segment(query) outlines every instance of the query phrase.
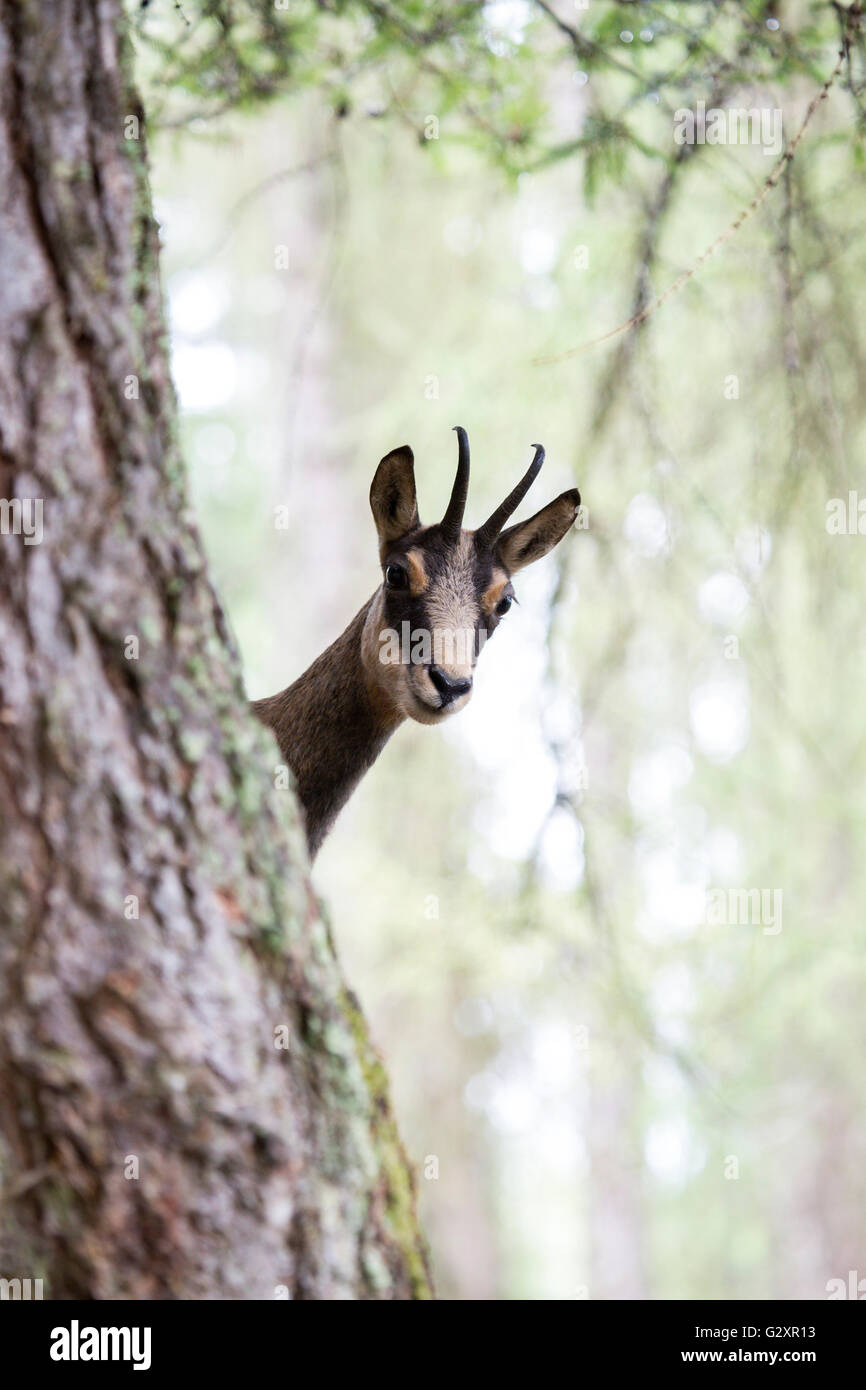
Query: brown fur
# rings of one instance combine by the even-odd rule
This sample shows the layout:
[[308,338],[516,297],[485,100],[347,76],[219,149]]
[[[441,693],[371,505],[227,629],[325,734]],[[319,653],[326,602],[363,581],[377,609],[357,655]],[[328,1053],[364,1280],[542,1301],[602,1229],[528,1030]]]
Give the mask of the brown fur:
[[283,757],[293,773],[305,817],[310,856],[314,857],[337,816],[365,772],[369,769],[404,717],[381,684],[369,678],[362,655],[365,623],[376,598],[375,594],[343,633],[294,683],[275,696],[253,702],[252,708],[257,717],[274,731]]
[[491,614],[507,589],[510,582],[508,572],[497,568],[494,573],[494,579],[481,596],[481,608],[487,615]]
[[407,552],[406,557],[410,580],[410,590],[414,596],[419,596],[425,592],[428,586],[428,578],[424,562],[423,553],[419,547],[414,547]]
[[[544,554],[561,539],[573,522],[580,499],[575,489],[562,495],[528,521],[490,538],[459,528],[459,514],[453,526],[421,526],[416,502],[412,451],[406,445],[382,458],[369,495],[377,528],[383,573],[391,564],[406,571],[402,589],[381,585],[344,631],[293,684],[272,697],[252,702],[253,713],[275,733],[283,758],[293,772],[304,813],[310,854],[314,857],[342,807],[401,722],[408,716],[421,723],[438,723],[464,706],[470,697],[472,675],[483,638],[489,637],[502,619],[496,608],[510,588],[510,573]],[[469,632],[473,648],[449,661],[382,661],[381,634],[402,629],[404,623],[412,630],[445,636]],[[466,686],[441,689],[443,675]],[[457,511],[462,512],[465,490],[460,495]]]

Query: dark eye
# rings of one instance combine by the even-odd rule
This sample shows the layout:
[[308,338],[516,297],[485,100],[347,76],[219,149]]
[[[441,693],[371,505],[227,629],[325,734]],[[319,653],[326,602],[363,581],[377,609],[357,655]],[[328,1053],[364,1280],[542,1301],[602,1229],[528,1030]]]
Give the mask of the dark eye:
[[406,570],[403,566],[391,563],[387,566],[385,572],[385,582],[387,587],[391,589],[405,589],[408,585],[408,575]]
[[502,617],[510,610],[513,602],[513,596],[509,595],[505,595],[496,606],[495,611],[496,615]]

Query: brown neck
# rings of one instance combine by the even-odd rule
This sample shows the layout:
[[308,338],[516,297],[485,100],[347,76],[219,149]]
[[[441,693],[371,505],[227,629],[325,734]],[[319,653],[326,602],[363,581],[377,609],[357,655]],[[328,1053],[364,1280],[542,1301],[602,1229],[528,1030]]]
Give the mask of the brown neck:
[[298,680],[274,696],[253,702],[252,710],[260,720],[274,731],[283,756],[293,773],[304,812],[310,855],[314,857],[337,815],[403,718],[377,679],[371,611],[379,597],[375,594],[355,617],[340,637],[326,649]]

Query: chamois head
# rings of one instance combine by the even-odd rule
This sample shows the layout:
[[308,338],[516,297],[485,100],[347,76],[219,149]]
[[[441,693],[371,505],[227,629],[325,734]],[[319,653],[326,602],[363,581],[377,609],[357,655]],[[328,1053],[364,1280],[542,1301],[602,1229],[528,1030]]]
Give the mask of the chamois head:
[[458,467],[450,499],[441,523],[421,525],[417,504],[412,449],[404,445],[382,458],[371,486],[370,502],[378,533],[383,582],[372,603],[366,639],[369,658],[379,662],[379,679],[397,710],[421,723],[436,723],[465,706],[471,696],[474,668],[481,648],[508,611],[515,597],[511,575],[548,553],[565,536],[575,519],[581,498],[576,488],[566,491],[528,520],[503,530],[542,467],[545,449],[536,444],[534,460],[519,483],[478,531],[465,530],[462,525],[469,484],[469,445],[466,431],[458,425]]

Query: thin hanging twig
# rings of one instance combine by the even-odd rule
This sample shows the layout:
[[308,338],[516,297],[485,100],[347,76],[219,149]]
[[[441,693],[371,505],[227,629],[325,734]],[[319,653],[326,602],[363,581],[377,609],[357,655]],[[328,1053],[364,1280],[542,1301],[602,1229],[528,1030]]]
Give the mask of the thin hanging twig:
[[579,346],[554,355],[536,357],[532,361],[534,366],[552,365],[581,354],[643,323],[688,282],[711,256],[734,235],[745,222],[756,212],[779,181],[794,155],[816,110],[827,97],[842,69],[848,49],[848,36],[846,32],[834,69],[810,102],[799,130],[750,204],[740,212],[731,224],[707,247],[690,268],[682,273],[666,290],[621,324],[605,333]]

